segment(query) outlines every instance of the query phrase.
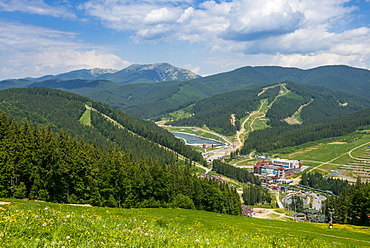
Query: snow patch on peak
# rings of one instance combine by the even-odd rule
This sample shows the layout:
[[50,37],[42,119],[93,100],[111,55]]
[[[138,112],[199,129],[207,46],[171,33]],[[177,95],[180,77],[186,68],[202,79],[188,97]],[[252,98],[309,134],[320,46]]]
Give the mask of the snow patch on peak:
[[94,77],[100,76],[100,75],[104,74],[108,74],[108,73],[110,74],[118,72],[118,70],[110,69],[103,69],[99,68],[95,68],[90,70],[90,74]]

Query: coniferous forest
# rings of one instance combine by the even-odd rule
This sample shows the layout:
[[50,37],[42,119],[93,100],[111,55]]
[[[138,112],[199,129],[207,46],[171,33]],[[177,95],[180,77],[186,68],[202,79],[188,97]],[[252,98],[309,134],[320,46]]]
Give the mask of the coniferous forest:
[[191,174],[188,167],[173,164],[169,165],[154,162],[148,158],[143,158],[137,162],[130,154],[124,154],[115,146],[111,146],[107,151],[95,145],[76,140],[63,131],[56,133],[52,132],[51,128],[38,127],[37,125],[30,125],[26,120],[21,124],[15,121],[10,121],[6,114],[0,114],[0,197],[6,197],[25,198],[55,202],[72,203],[87,203],[98,206],[122,207],[126,208],[137,207],[178,207],[204,210],[237,215],[241,213],[239,194],[227,184],[212,180],[202,179]]
[[247,169],[239,168],[223,162],[219,160],[213,160],[212,165],[212,170],[220,174],[236,180],[243,183],[250,183],[258,185],[262,185],[258,177],[253,174],[253,172],[249,172]]
[[358,179],[357,182],[346,191],[342,192],[338,197],[332,196],[327,199],[326,204],[325,212],[326,216],[330,216],[329,212],[332,211],[333,213],[333,221],[336,223],[345,223],[357,225],[363,225],[370,226],[370,183],[362,183],[360,179]]
[[328,178],[324,178],[322,174],[317,172],[312,172],[314,173],[306,173],[302,174],[301,180],[300,184],[307,186],[309,186],[316,189],[325,190],[333,192],[333,194],[338,195],[345,192],[349,192],[348,191],[351,185],[348,181],[330,177]]
[[254,185],[250,185],[247,187],[243,188],[243,192],[242,197],[245,205],[255,205],[259,203],[271,203],[271,196],[267,189],[264,188],[260,186]]
[[[24,88],[20,89],[0,90],[0,113],[3,112],[7,113],[9,118],[13,118],[19,122],[26,120],[30,123],[35,123],[45,126],[50,126],[54,132],[58,132],[62,130],[68,131],[69,135],[77,139],[82,139],[86,142],[92,144],[96,143],[98,146],[108,149],[112,142],[117,145],[120,150],[127,153],[131,153],[134,159],[139,159],[143,157],[149,157],[153,160],[169,164],[177,161],[177,156],[174,151],[181,154],[194,161],[202,161],[203,159],[200,153],[193,150],[181,142],[170,133],[153,123],[124,113],[108,105],[93,101],[88,98],[75,94],[54,89],[46,88]],[[89,105],[99,111],[99,112],[108,116],[125,128],[120,128],[112,123],[103,118],[101,114],[91,111],[91,126],[81,124],[79,120],[86,110],[85,105]]]
[[342,136],[367,126],[370,125],[370,108],[366,108],[355,112],[327,118],[325,122],[304,124],[302,125],[286,125],[274,128],[268,128],[251,132],[247,140],[245,140],[244,145],[240,152],[243,154],[248,154],[255,149],[258,152],[270,152],[279,149],[296,146],[309,142],[313,142],[322,139]]
[[328,218],[330,215],[329,211],[333,211],[333,219],[335,223],[345,223],[357,225],[370,225],[370,184],[361,182],[360,178],[358,178],[356,183],[352,186],[348,181],[329,177],[330,178],[324,178],[318,171],[313,173],[306,173],[302,174],[301,184],[317,189],[333,192],[333,195],[329,196],[325,203],[324,213]]

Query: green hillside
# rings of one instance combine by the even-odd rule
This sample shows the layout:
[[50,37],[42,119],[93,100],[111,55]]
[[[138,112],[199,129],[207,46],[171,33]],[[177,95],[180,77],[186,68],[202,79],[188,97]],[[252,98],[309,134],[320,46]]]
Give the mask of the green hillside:
[[225,215],[201,211],[178,209],[120,209],[73,206],[32,201],[1,199],[12,204],[2,206],[0,213],[0,246],[5,247],[97,247],[223,247],[315,247],[366,247],[370,246],[369,230],[363,227],[334,224],[334,229],[329,229],[327,224],[292,222],[294,221],[278,221]]
[[[114,106],[128,113],[144,118],[151,118],[158,115],[168,113],[190,104],[195,101],[222,93],[243,89],[250,89],[264,86],[284,81],[291,81],[301,84],[325,87],[334,90],[361,96],[367,98],[370,90],[370,71],[346,66],[327,66],[306,70],[291,68],[275,67],[268,66],[264,67],[244,67],[233,71],[196,79],[192,81],[176,82],[164,82],[153,85],[148,84],[144,85],[132,85],[127,88],[120,88],[120,90],[111,95],[132,94],[132,101],[123,105],[119,105],[120,103],[107,102],[103,99],[98,100]],[[138,93],[142,91],[147,92],[146,95]]]
[[[345,66],[326,66],[305,70],[294,68],[288,68],[272,66],[266,66],[252,67],[248,66],[231,71],[193,80],[180,82],[176,81],[155,83],[145,78],[150,75],[142,75],[144,72],[119,72],[111,74],[104,74],[96,79],[104,79],[102,80],[83,79],[75,80],[78,78],[62,81],[56,79],[38,82],[35,85],[32,79],[24,80],[7,80],[0,82],[0,89],[19,87],[27,87],[38,86],[56,88],[80,94],[115,107],[126,112],[142,118],[151,118],[156,116],[174,111],[201,99],[219,94],[242,89],[250,89],[264,86],[284,81],[292,81],[301,84],[317,86],[322,86],[327,88],[357,95],[367,98],[370,90],[370,72],[367,70]],[[118,77],[108,82],[110,76]],[[120,80],[126,84],[113,83]],[[75,77],[81,77],[80,73]],[[44,79],[51,79],[48,76]],[[64,82],[67,86],[62,86]],[[146,72],[150,74],[150,70]]]
[[244,145],[241,151],[242,154],[248,154],[255,149],[258,152],[271,152],[275,150],[298,146],[310,142],[317,142],[323,139],[344,136],[348,134],[353,133],[360,129],[366,129],[370,124],[370,108],[366,108],[355,112],[328,117],[324,120],[320,122],[300,125],[289,125],[263,129],[264,130],[256,130],[250,133],[248,139],[245,140]]
[[200,79],[199,80],[207,84],[212,85],[217,89],[224,89],[224,92],[237,89],[246,88],[246,87],[251,88],[267,84],[275,83],[283,81],[291,81],[302,84],[318,86],[322,86],[327,88],[357,95],[367,98],[370,96],[366,93],[370,90],[370,71],[368,70],[341,65],[337,65],[333,66],[324,66],[306,70],[295,68],[288,68],[273,66],[259,66],[253,67],[247,66],[229,72],[218,74]]
[[322,87],[314,86],[307,86],[290,82],[284,82],[284,83],[267,86],[265,91],[262,87],[246,90],[239,90],[212,96],[196,102],[183,110],[189,117],[169,122],[173,125],[184,126],[196,126],[201,127],[205,125],[211,129],[222,134],[230,136],[235,135],[235,132],[240,129],[242,119],[249,115],[248,113],[259,109],[262,101],[266,101],[267,108],[265,114],[266,124],[271,127],[286,126],[289,124],[297,124],[319,122],[328,117],[359,110],[370,106],[370,100],[353,95],[327,89]]
[[0,114],[0,197],[38,200],[63,203],[81,203],[102,206],[130,208],[145,207],[178,207],[203,210],[236,215],[241,214],[240,198],[235,189],[225,183],[201,178],[193,174],[188,166],[180,165],[173,163],[167,165],[154,160],[154,158],[142,156],[139,160],[133,158],[132,153],[122,153],[116,146],[105,150],[95,144],[88,144],[70,137],[67,132],[54,133],[48,128],[31,127],[27,121],[21,125],[14,121],[10,122],[5,114]]
[[[44,126],[50,126],[52,130],[57,131],[65,130],[72,136],[79,139],[83,139],[91,144],[96,143],[100,146],[107,148],[113,144],[117,145],[119,149],[127,153],[131,153],[134,158],[149,157],[155,161],[167,163],[172,163],[177,160],[177,155],[173,152],[175,151],[195,161],[202,161],[201,155],[183,144],[170,133],[160,128],[155,124],[121,112],[113,107],[99,103],[85,97],[71,93],[53,89],[45,88],[25,88],[21,89],[10,89],[0,91],[0,111],[5,113],[19,121],[26,120],[31,123],[38,124]],[[81,117],[87,110],[86,105],[88,105],[96,110],[91,112],[91,126],[84,125],[79,121]],[[103,117],[104,114],[115,120],[117,124],[115,124]],[[165,149],[157,144],[159,144],[170,149]]]

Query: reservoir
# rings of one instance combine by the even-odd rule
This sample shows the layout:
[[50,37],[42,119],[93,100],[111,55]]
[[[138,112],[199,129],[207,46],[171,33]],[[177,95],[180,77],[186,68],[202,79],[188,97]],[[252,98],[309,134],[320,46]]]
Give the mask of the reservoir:
[[175,135],[175,137],[182,139],[186,141],[187,145],[196,146],[210,145],[223,146],[226,144],[218,141],[205,138],[197,136],[191,134],[176,132],[172,132],[173,135]]

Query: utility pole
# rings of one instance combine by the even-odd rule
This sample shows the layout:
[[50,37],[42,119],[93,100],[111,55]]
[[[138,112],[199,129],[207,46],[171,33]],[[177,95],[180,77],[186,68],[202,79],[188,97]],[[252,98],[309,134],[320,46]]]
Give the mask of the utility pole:
[[329,209],[330,219],[329,224],[329,228],[332,229],[333,227],[333,219],[332,219],[334,211],[334,208],[329,208],[328,211]]

